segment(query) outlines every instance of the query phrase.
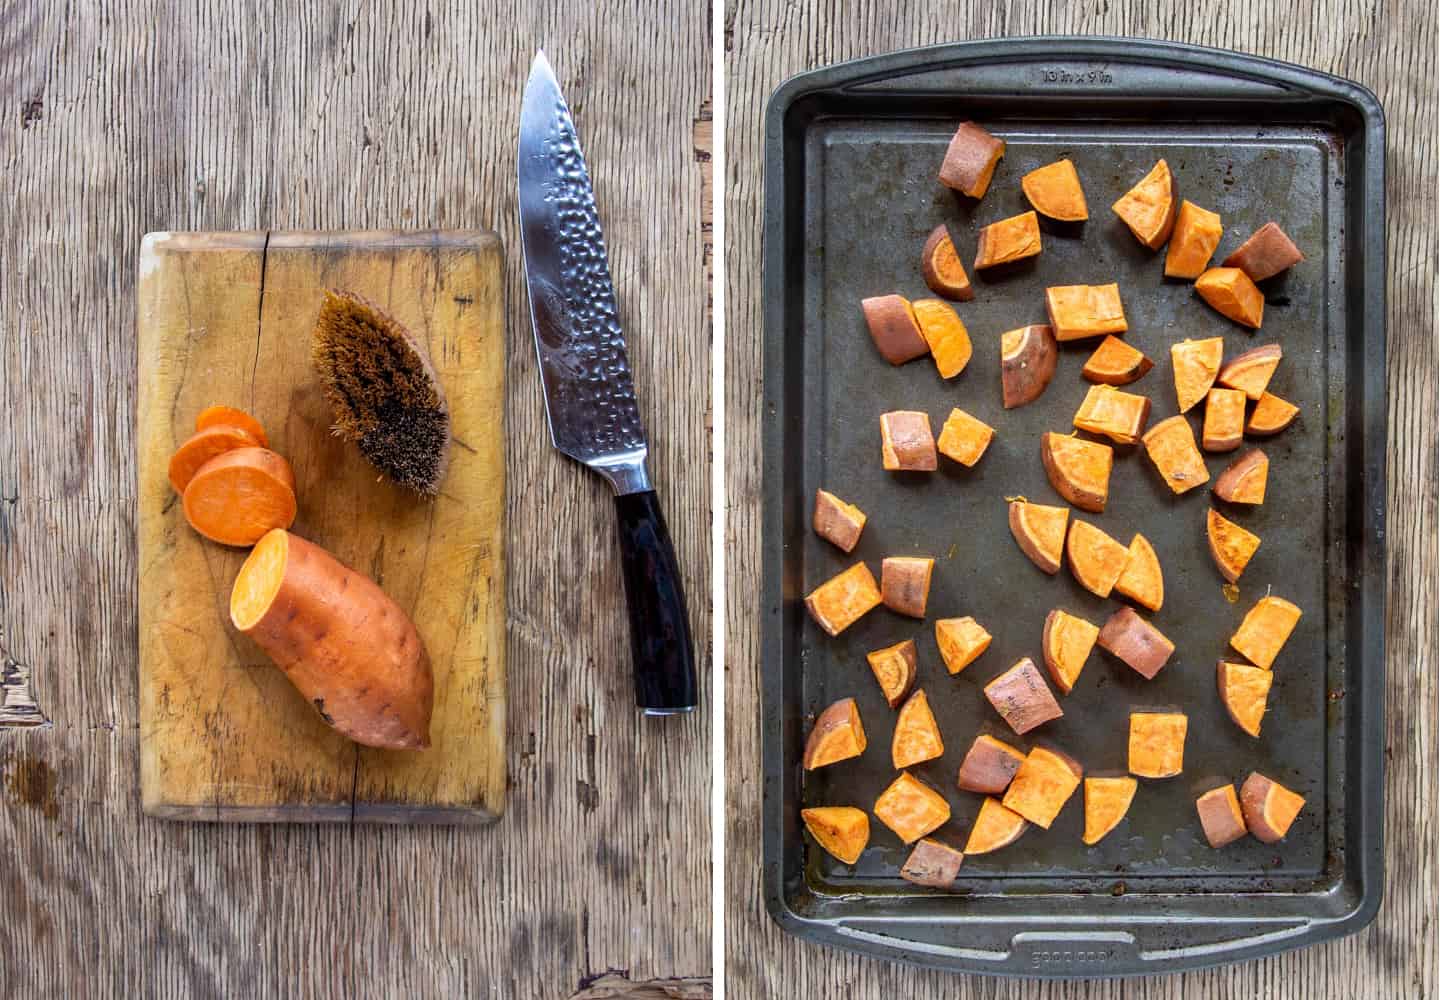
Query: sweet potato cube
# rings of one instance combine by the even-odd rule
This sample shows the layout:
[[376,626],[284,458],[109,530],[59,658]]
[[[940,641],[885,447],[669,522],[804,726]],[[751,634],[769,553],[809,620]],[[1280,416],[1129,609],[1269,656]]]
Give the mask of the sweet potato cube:
[[958,127],[950,142],[938,177],[942,184],[975,199],[983,198],[990,183],[994,170],[1005,150],[1005,142],[973,122],[967,121]]
[[847,553],[853,550],[859,539],[867,519],[866,515],[856,506],[846,503],[826,490],[817,490],[812,523],[815,533]]
[[911,843],[932,832],[950,819],[950,806],[941,794],[908,772],[903,772],[880,795],[873,808],[874,815],[906,843]]
[[1227,519],[1212,508],[1207,513],[1207,536],[1210,553],[1218,569],[1228,583],[1236,583],[1261,542],[1260,538],[1237,524]]
[[1048,829],[1081,782],[1084,770],[1075,760],[1057,751],[1037,746],[1029,753],[1017,772],[1002,801],[1003,805],[1035,825]]
[[896,770],[902,770],[919,763],[942,756],[944,752],[944,743],[923,688],[914,692],[900,709],[892,739],[892,760]]
[[958,875],[964,856],[961,851],[926,836],[921,839],[912,850],[900,871],[901,877],[915,884],[937,888],[948,888]]
[[1243,783],[1240,794],[1242,813],[1249,831],[1259,840],[1266,843],[1274,843],[1284,838],[1294,820],[1305,804],[1304,798],[1275,781],[1257,772],[1252,772]]
[[1222,660],[1217,663],[1217,686],[1222,703],[1230,717],[1240,728],[1253,737],[1259,737],[1262,720],[1267,707],[1268,696],[1273,680],[1273,673],[1263,668]]
[[1115,336],[1108,334],[1082,368],[1082,376],[1091,382],[1119,386],[1129,384],[1139,379],[1153,367],[1153,361],[1142,352]]
[[987,796],[971,828],[964,851],[968,855],[989,853],[1014,843],[1027,829],[1028,824],[1023,817],[1004,806],[999,800]]
[[1252,281],[1260,282],[1304,260],[1304,256],[1279,226],[1273,222],[1268,222],[1254,233],[1222,262],[1225,267],[1237,267],[1246,273]]
[[956,675],[986,651],[992,640],[991,635],[972,617],[963,617],[937,620],[935,626],[936,641],[948,671],[952,675]]
[[961,790],[990,795],[1003,794],[1025,757],[1024,752],[988,734],[982,734],[975,739],[962,762],[956,783]]
[[1195,281],[1195,288],[1203,300],[1215,310],[1238,324],[1254,329],[1259,329],[1263,322],[1264,297],[1253,281],[1239,268],[1220,267],[1207,270]]
[[801,812],[803,823],[822,848],[838,860],[851,865],[856,863],[867,845],[869,837],[869,819],[867,814],[859,808],[847,806],[805,808]]
[[1047,574],[1056,574],[1060,567],[1068,528],[1069,508],[1041,505],[1015,499],[1009,505],[1009,523],[1012,534],[1023,553]]
[[1029,403],[1040,396],[1052,381],[1058,358],[1058,347],[1052,331],[1047,325],[1031,325],[1003,333],[1000,339],[1003,406],[1008,409]]
[[894,708],[901,703],[909,692],[916,678],[918,663],[917,651],[915,641],[907,640],[867,653],[867,661],[889,706]]
[[1112,209],[1126,224],[1140,243],[1152,250],[1158,250],[1170,237],[1176,220],[1178,193],[1177,186],[1165,160],[1161,159],[1144,178],[1112,205]]
[[1223,225],[1218,214],[1184,200],[1178,209],[1174,228],[1167,251],[1164,273],[1168,277],[1194,279],[1204,272],[1223,234]]
[[1243,391],[1249,400],[1258,401],[1263,395],[1283,356],[1282,346],[1278,344],[1269,344],[1246,351],[1224,364],[1217,375],[1216,381],[1219,385]]
[[1186,340],[1171,346],[1172,365],[1178,406],[1181,413],[1187,412],[1205,397],[1213,385],[1220,369],[1223,356],[1223,338],[1217,337],[1200,340]]
[[1041,445],[1042,462],[1049,480],[1058,493],[1070,503],[1084,510],[1098,513],[1103,512],[1108,496],[1108,485],[1113,463],[1113,449],[1107,445],[1052,432],[1042,434]]
[[930,348],[921,331],[912,304],[902,296],[891,294],[862,299],[861,306],[870,334],[881,355],[892,365],[900,365],[929,352]]
[[1117,283],[1101,285],[1050,286],[1046,288],[1046,304],[1051,327],[1057,341],[1068,341],[1125,332],[1128,328]]
[[968,301],[974,298],[973,288],[945,224],[935,226],[922,249],[922,276],[927,286],[936,294],[955,301]]
[[892,471],[933,471],[939,466],[928,413],[916,411],[891,411],[881,415],[880,421],[882,440],[882,462],[884,469]]
[[1226,784],[1203,794],[1196,799],[1196,808],[1206,839],[1212,848],[1221,848],[1245,836],[1248,831],[1245,823],[1240,804],[1233,785]]
[[1088,207],[1076,168],[1070,159],[1063,159],[1031,171],[1022,177],[1021,184],[1024,194],[1037,212],[1055,220],[1065,222],[1076,222],[1088,219]]
[[1205,451],[1218,452],[1232,451],[1242,443],[1245,420],[1246,398],[1244,392],[1235,389],[1213,388],[1208,392],[1202,428],[1201,443]]
[[938,299],[921,299],[914,302],[913,307],[915,315],[941,377],[948,379],[960,374],[969,362],[972,355],[972,344],[966,328],[952,307]]
[[1142,438],[1152,405],[1148,397],[1132,394],[1106,384],[1092,385],[1072,422],[1076,428],[1107,437],[1119,444],[1135,444]]
[[1246,615],[1230,640],[1230,646],[1257,666],[1269,670],[1301,617],[1301,610],[1288,600],[1268,594],[1259,600]]
[[1217,478],[1213,491],[1218,498],[1230,503],[1256,505],[1263,504],[1268,476],[1268,459],[1264,452],[1256,447],[1235,459]]
[[1077,518],[1071,526],[1066,542],[1067,563],[1076,580],[1088,590],[1100,597],[1109,597],[1128,560],[1128,549],[1100,529]]
[[881,592],[867,566],[861,561],[822,584],[805,598],[805,605],[814,620],[831,636],[838,635],[881,602]]
[[1094,845],[1106,836],[1123,820],[1131,805],[1139,783],[1130,776],[1114,777],[1093,777],[1084,779],[1085,826],[1082,840],[1087,845]]
[[896,612],[918,618],[924,618],[935,559],[927,557],[886,557],[882,562],[881,595],[885,605]]
[[1044,624],[1042,642],[1043,658],[1052,680],[1063,693],[1070,694],[1098,638],[1099,628],[1084,619],[1059,609],[1049,611]]
[[1251,414],[1250,420],[1246,427],[1246,433],[1255,436],[1271,436],[1279,433],[1288,427],[1299,414],[1299,408],[1285,400],[1267,391],[1258,400]]
[[854,698],[847,698],[832,703],[818,717],[808,737],[802,760],[805,770],[811,770],[858,756],[864,752],[867,742],[862,722]]
[[1099,645],[1147,679],[1153,679],[1174,652],[1174,645],[1152,624],[1144,620],[1132,608],[1124,607],[1112,614],[1100,631],[1097,641]]
[[973,467],[984,454],[994,435],[994,431],[989,425],[958,408],[953,408],[943,426],[937,444],[939,453],[967,467]]
[[1169,712],[1165,713],[1131,712],[1130,720],[1128,759],[1130,772],[1140,777],[1155,778],[1169,778],[1180,774],[1183,769],[1184,746],[1188,723],[1187,716],[1182,713]]
[[1036,213],[1029,211],[988,225],[980,231],[974,268],[979,270],[1012,263],[1038,255],[1042,250],[1041,234]]
[[1144,536],[1137,533],[1132,539],[1128,551],[1126,564],[1115,584],[1114,591],[1153,612],[1159,611],[1164,601],[1164,589],[1163,576],[1158,558],[1152,546]]
[[986,698],[1017,735],[1022,735],[1044,723],[1063,716],[1063,711],[1033,662],[1027,656],[983,687]]
[[1172,491],[1178,495],[1209,481],[1208,469],[1196,445],[1192,429],[1184,416],[1176,415],[1162,421],[1149,430],[1142,439],[1148,456]]

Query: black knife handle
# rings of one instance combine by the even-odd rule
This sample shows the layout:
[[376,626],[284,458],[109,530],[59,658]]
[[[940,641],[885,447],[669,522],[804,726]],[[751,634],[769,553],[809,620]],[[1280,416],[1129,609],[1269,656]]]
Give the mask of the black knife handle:
[[654,490],[616,496],[622,569],[628,608],[637,705],[648,714],[672,714],[693,710],[698,700],[696,668],[686,602],[673,545]]

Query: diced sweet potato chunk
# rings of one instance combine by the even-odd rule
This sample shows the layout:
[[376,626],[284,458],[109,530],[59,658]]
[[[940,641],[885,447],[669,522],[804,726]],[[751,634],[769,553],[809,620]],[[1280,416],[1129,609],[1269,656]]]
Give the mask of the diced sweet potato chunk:
[[1114,591],[1153,612],[1159,611],[1164,601],[1164,588],[1163,577],[1158,557],[1148,540],[1142,535],[1137,533],[1130,544],[1124,569],[1115,584]]
[[1236,583],[1261,542],[1260,538],[1237,524],[1225,518],[1212,508],[1207,513],[1207,538],[1211,555],[1222,576],[1230,583]]
[[898,714],[892,741],[892,760],[895,768],[901,770],[922,762],[942,756],[944,752],[944,743],[923,688],[915,691],[905,703]]
[[1174,228],[1167,251],[1164,273],[1168,277],[1195,279],[1205,270],[1223,234],[1221,216],[1184,199],[1178,210]]
[[873,808],[874,815],[906,843],[911,843],[930,833],[950,819],[950,806],[941,794],[908,772],[903,772],[880,795]]
[[951,140],[939,173],[939,179],[942,184],[975,199],[981,199],[987,190],[996,167],[1005,150],[1005,142],[992,135],[974,122],[967,121],[960,125]]
[[1283,356],[1282,346],[1278,344],[1269,344],[1246,351],[1224,364],[1217,375],[1216,382],[1226,387],[1243,391],[1249,400],[1258,401],[1263,395]]
[[1012,534],[1023,553],[1047,574],[1056,574],[1060,567],[1068,528],[1069,508],[1035,504],[1022,500],[1015,500],[1009,503],[1009,523]]
[[867,845],[869,837],[869,819],[867,814],[859,808],[847,806],[831,806],[803,809],[801,815],[805,826],[823,849],[845,864],[855,864]]
[[1205,398],[1214,383],[1219,371],[1223,356],[1223,338],[1216,337],[1199,340],[1186,340],[1172,345],[1171,350],[1173,372],[1179,410],[1183,414]]
[[1264,225],[1247,239],[1244,243],[1223,260],[1224,266],[1241,268],[1254,282],[1262,281],[1304,260],[1304,256],[1279,226],[1272,221]]
[[1147,432],[1142,439],[1149,457],[1169,487],[1177,496],[1209,481],[1209,474],[1203,458],[1197,448],[1191,427],[1183,416],[1177,415],[1162,421]]
[[805,604],[813,619],[831,636],[838,635],[865,614],[881,603],[881,592],[867,566],[861,561],[822,584],[805,598]]
[[1299,408],[1285,400],[1267,391],[1258,400],[1251,414],[1250,420],[1246,427],[1246,433],[1255,436],[1271,436],[1279,433],[1288,427],[1299,414]]
[[959,673],[989,648],[992,637],[973,617],[965,617],[936,620],[935,631],[936,641],[948,671],[952,675]]
[[1180,774],[1183,769],[1184,746],[1188,723],[1187,715],[1173,712],[1161,713],[1131,712],[1130,717],[1129,748],[1128,753],[1130,773],[1149,778],[1169,778]]
[[1052,432],[1042,434],[1042,462],[1051,484],[1064,499],[1083,510],[1099,513],[1103,512],[1108,496],[1108,486],[1113,463],[1113,449],[1107,445]]
[[939,452],[947,457],[968,467],[973,467],[983,455],[992,440],[995,431],[988,425],[959,408],[953,408],[943,426],[937,444]]
[[1044,325],[1031,325],[1003,333],[1000,339],[1003,406],[1008,409],[1029,403],[1040,396],[1048,386],[1053,378],[1058,357],[1058,348],[1051,328]]
[[968,855],[989,853],[1014,843],[1027,829],[1028,824],[1023,817],[1004,806],[998,799],[986,797],[972,826],[964,851]]
[[1247,831],[1239,800],[1232,784],[1226,784],[1203,794],[1196,799],[1196,808],[1206,839],[1212,848],[1221,848],[1245,836]]
[[1305,799],[1277,782],[1257,772],[1252,772],[1242,785],[1240,797],[1243,816],[1249,831],[1258,839],[1266,843],[1274,843],[1284,838],[1296,817],[1305,804]]
[[1101,285],[1050,286],[1046,288],[1047,309],[1051,327],[1057,341],[1067,341],[1125,332],[1128,328],[1117,283]]
[[1263,716],[1267,708],[1268,696],[1273,680],[1273,673],[1263,668],[1221,660],[1217,664],[1217,686],[1222,703],[1230,717],[1240,728],[1253,737],[1259,737]]
[[892,610],[912,617],[924,618],[934,563],[933,557],[886,557],[882,562],[881,592],[883,603]]
[[974,268],[978,270],[1009,264],[1038,255],[1042,250],[1041,234],[1036,213],[1029,211],[988,225],[980,231]]
[[1088,590],[1103,598],[1109,596],[1128,559],[1128,549],[1100,529],[1077,518],[1070,528],[1066,542],[1067,563],[1076,580]]
[[1176,220],[1178,195],[1177,186],[1165,160],[1161,159],[1144,178],[1112,205],[1112,209],[1126,224],[1140,243],[1152,250],[1158,250],[1170,237]]
[[985,697],[1017,735],[1022,735],[1044,723],[1063,716],[1063,711],[1033,662],[1027,656],[987,684],[984,689]]
[[948,888],[958,875],[964,856],[961,851],[928,837],[920,840],[912,850],[900,871],[901,877],[915,884],[937,888]]
[[1043,658],[1052,680],[1063,693],[1070,694],[1098,638],[1099,628],[1084,619],[1059,609],[1049,611],[1044,624],[1042,640]]
[[923,336],[927,343],[941,377],[948,379],[960,374],[968,364],[972,355],[972,343],[964,324],[951,306],[938,299],[920,299],[913,303],[914,312]]
[[945,224],[940,224],[932,231],[922,250],[922,275],[926,285],[936,294],[955,301],[968,301],[974,298],[973,288]]
[[1035,825],[1048,829],[1081,782],[1084,770],[1075,760],[1057,751],[1043,747],[1036,747],[1029,753],[1017,772],[1002,801],[1003,805]]
[[1242,443],[1245,420],[1246,398],[1244,392],[1235,389],[1213,388],[1208,392],[1202,428],[1201,443],[1205,451],[1222,452],[1234,450]]
[[1253,329],[1259,329],[1263,322],[1264,297],[1253,281],[1239,268],[1220,267],[1207,270],[1195,281],[1195,288],[1205,302],[1218,312],[1235,322]]
[[1076,428],[1107,437],[1120,444],[1136,444],[1144,432],[1151,406],[1149,398],[1119,390],[1107,384],[1092,385],[1072,422]]
[[1230,640],[1231,647],[1258,666],[1269,670],[1301,617],[1301,610],[1288,600],[1268,594],[1259,600],[1246,615],[1239,628]]
[[847,503],[823,489],[817,491],[813,519],[813,528],[817,534],[847,553],[853,550],[859,539],[867,519],[866,515],[856,506]]
[[1144,620],[1132,608],[1124,607],[1112,614],[1100,631],[1097,641],[1099,645],[1147,679],[1152,679],[1166,663],[1174,650],[1174,645],[1152,624]]
[[1037,212],[1055,220],[1065,222],[1076,222],[1088,219],[1088,209],[1076,168],[1070,159],[1063,159],[1031,171],[1021,178],[1022,191]]
[[934,471],[938,465],[936,449],[928,414],[917,411],[891,411],[881,415],[880,420],[882,440],[882,464],[887,471]]
[[982,734],[975,739],[962,762],[957,781],[958,787],[962,790],[991,795],[1003,794],[1025,757],[1024,753],[1012,746],[988,734]]
[[915,681],[918,664],[917,648],[914,640],[907,640],[867,653],[867,661],[889,706],[893,709],[902,702]]
[[1084,779],[1085,826],[1082,840],[1087,845],[1095,845],[1117,826],[1127,814],[1139,784],[1134,778],[1126,776],[1114,777],[1093,777]]
[[862,722],[854,698],[847,698],[832,703],[817,718],[808,738],[802,760],[805,770],[811,770],[858,756],[864,752],[867,742]]
[[929,352],[930,348],[921,331],[911,303],[900,295],[891,294],[862,299],[861,305],[870,334],[881,355],[892,365],[900,365]]
[[1083,367],[1082,376],[1092,382],[1119,386],[1129,384],[1139,379],[1153,367],[1153,361],[1142,352],[1113,335],[1107,335]]
[[1264,501],[1268,475],[1268,459],[1264,452],[1257,448],[1245,453],[1233,461],[1218,477],[1213,489],[1216,496],[1229,503],[1259,505]]

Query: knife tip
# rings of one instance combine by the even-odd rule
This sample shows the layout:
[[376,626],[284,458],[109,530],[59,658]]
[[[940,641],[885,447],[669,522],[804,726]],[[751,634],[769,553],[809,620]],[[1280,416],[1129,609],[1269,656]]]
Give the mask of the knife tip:
[[539,73],[553,76],[553,70],[543,48],[537,48],[536,53],[532,61],[531,72],[532,77]]

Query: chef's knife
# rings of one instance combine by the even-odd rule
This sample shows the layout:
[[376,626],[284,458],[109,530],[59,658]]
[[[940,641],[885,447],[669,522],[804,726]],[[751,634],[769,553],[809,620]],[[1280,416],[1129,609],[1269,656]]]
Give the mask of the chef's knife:
[[673,546],[646,469],[647,441],[640,418],[590,177],[567,104],[543,51],[535,57],[524,94],[519,141],[518,186],[522,243],[532,322],[553,447],[603,476],[614,488],[638,706],[648,715],[666,715],[691,711],[697,702],[697,680],[686,604]]

